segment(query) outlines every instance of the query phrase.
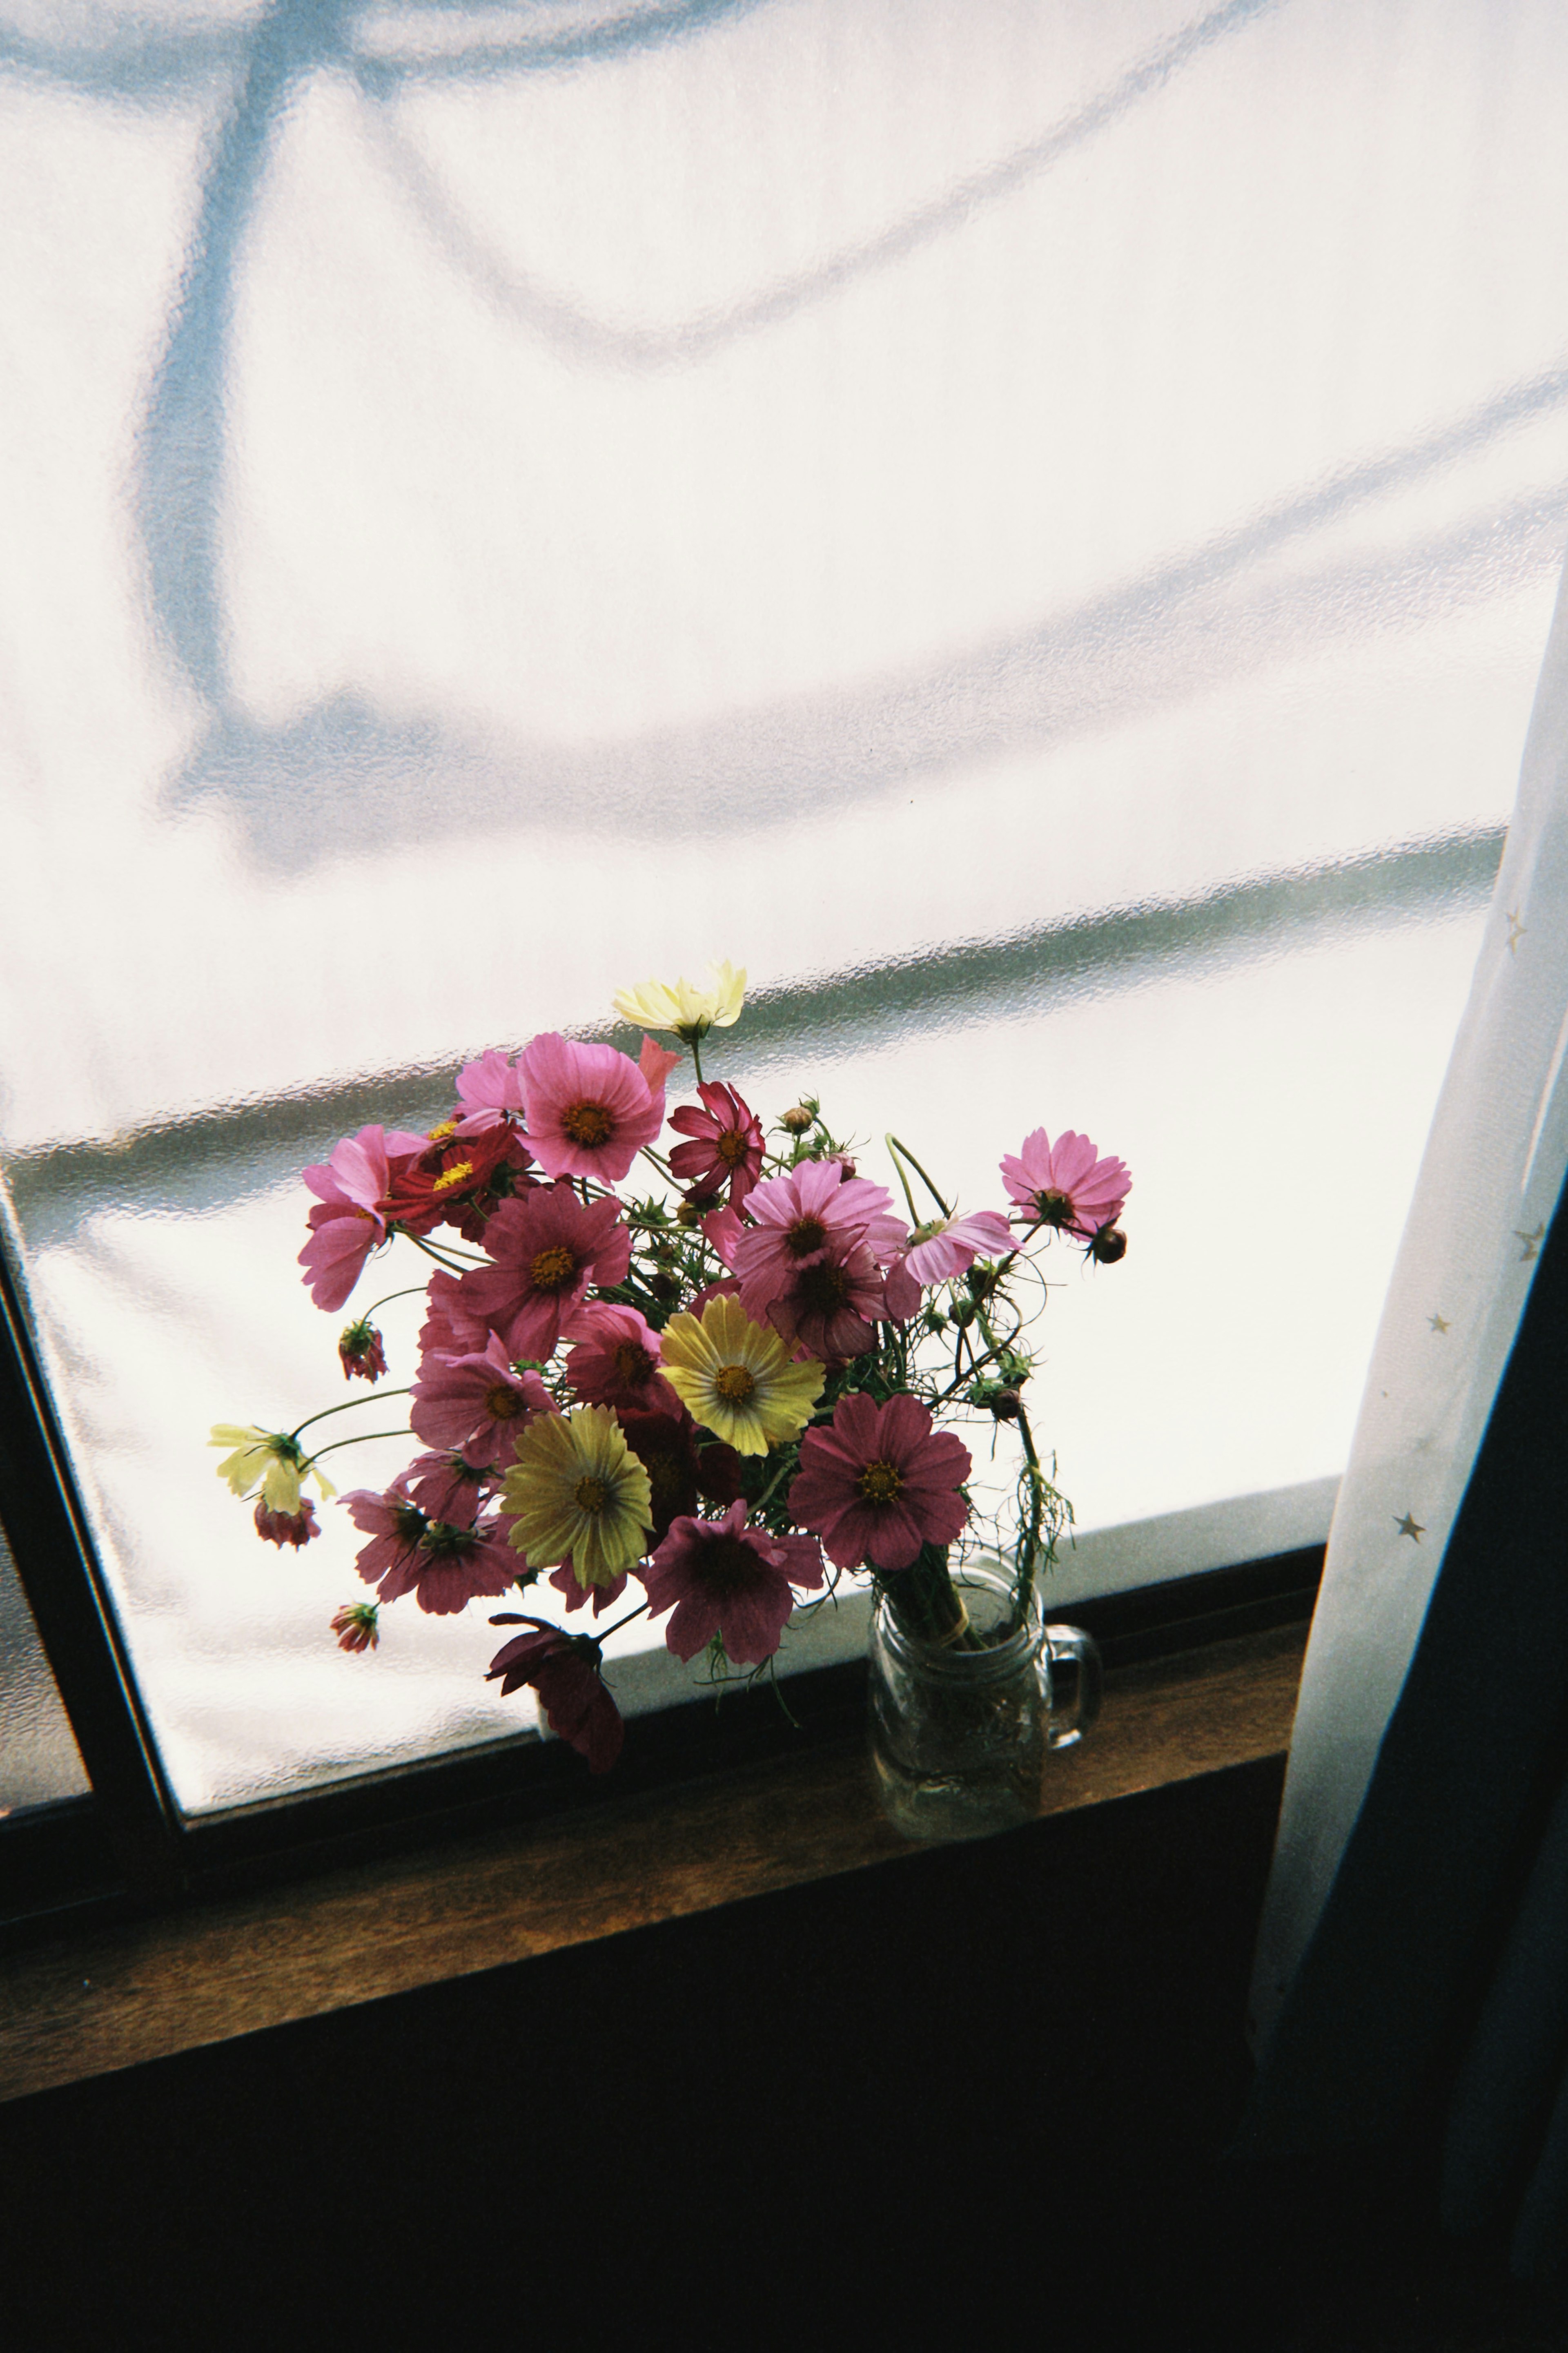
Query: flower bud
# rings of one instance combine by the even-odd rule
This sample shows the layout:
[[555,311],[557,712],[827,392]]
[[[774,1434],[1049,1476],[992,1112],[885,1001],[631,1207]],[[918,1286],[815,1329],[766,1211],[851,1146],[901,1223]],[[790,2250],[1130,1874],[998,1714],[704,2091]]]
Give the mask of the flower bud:
[[790,1134],[798,1136],[807,1132],[814,1123],[814,1113],[802,1105],[795,1105],[780,1115],[779,1124]]
[[1127,1237],[1115,1223],[1109,1223],[1095,1230],[1089,1246],[1089,1254],[1096,1262],[1107,1264],[1118,1262],[1126,1255]]
[[367,1602],[344,1605],[331,1620],[331,1630],[338,1636],[339,1645],[345,1652],[360,1652],[377,1647],[379,1641],[377,1603]]
[[966,1271],[965,1282],[972,1299],[982,1303],[995,1289],[996,1271],[994,1266],[981,1262],[972,1265]]
[[973,1303],[971,1299],[961,1297],[953,1301],[949,1312],[952,1322],[962,1329],[969,1326],[975,1319],[976,1310]]
[[674,1302],[679,1295],[679,1285],[674,1277],[667,1273],[661,1272],[652,1276],[648,1287],[653,1297],[663,1304]]
[[986,1400],[992,1415],[997,1421],[1010,1421],[1018,1419],[1022,1412],[1022,1400],[1016,1389],[1005,1387],[995,1390]]

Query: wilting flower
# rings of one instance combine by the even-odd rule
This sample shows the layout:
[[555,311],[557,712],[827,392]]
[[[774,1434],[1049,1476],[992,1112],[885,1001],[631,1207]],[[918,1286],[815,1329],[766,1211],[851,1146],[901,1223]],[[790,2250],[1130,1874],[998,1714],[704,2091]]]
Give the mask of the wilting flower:
[[258,1502],[254,1516],[258,1535],[280,1546],[300,1548],[322,1533],[316,1520],[313,1503],[305,1498],[295,1514],[269,1509],[264,1499]]
[[338,1341],[338,1351],[346,1379],[357,1375],[374,1384],[388,1368],[382,1335],[368,1320],[362,1319],[345,1327]]
[[234,1449],[216,1469],[236,1495],[244,1496],[260,1481],[262,1501],[270,1511],[294,1516],[301,1510],[300,1481],[306,1474],[313,1477],[323,1499],[331,1499],[337,1492],[291,1433],[264,1431],[258,1427],[218,1424],[213,1426],[207,1443]]
[[570,1562],[580,1584],[607,1584],[642,1556],[651,1521],[648,1473],[627,1446],[613,1410],[602,1406],[583,1406],[564,1415],[541,1416],[516,1440],[516,1460],[502,1482],[501,1509],[515,1521],[508,1541],[536,1569]]
[[1097,1156],[1097,1148],[1087,1136],[1065,1130],[1053,1147],[1043,1127],[1026,1137],[1017,1155],[1005,1156],[999,1166],[1009,1195],[1024,1214],[1018,1222],[1068,1231],[1086,1238],[1118,1219],[1131,1187],[1130,1171],[1120,1158]]
[[379,1641],[377,1603],[361,1603],[345,1604],[331,1620],[331,1630],[337,1635],[340,1648],[346,1652],[362,1652],[377,1647]]
[[[448,1324],[455,1331],[459,1317],[479,1319],[482,1326],[500,1335],[509,1360],[547,1361],[591,1282],[608,1288],[622,1280],[629,1268],[629,1236],[617,1202],[611,1198],[584,1204],[567,1184],[532,1189],[502,1204],[489,1222],[485,1240],[494,1263],[468,1270],[442,1299]],[[441,1279],[438,1273],[430,1285],[433,1295]]]
[[308,1216],[310,1238],[299,1259],[316,1305],[330,1313],[345,1303],[368,1256],[386,1236],[386,1219],[381,1206],[391,1184],[394,1169],[421,1153],[426,1146],[426,1137],[367,1125],[353,1137],[340,1140],[325,1164],[314,1164],[302,1170],[304,1183],[319,1198]]
[[699,989],[682,977],[670,985],[652,979],[615,994],[614,1008],[628,1021],[642,1028],[675,1032],[689,1044],[697,1041],[712,1027],[731,1027],[739,1017],[744,998],[746,973],[726,962],[709,965],[713,985],[707,990]]
[[621,1410],[619,1418],[626,1441],[647,1472],[650,1492],[651,1531],[654,1541],[661,1540],[677,1516],[696,1513],[700,1498],[727,1505],[742,1493],[742,1467],[738,1454],[731,1446],[718,1441],[700,1449],[696,1442],[696,1424],[678,1402],[675,1413]]
[[493,1463],[535,1413],[554,1411],[553,1402],[536,1371],[513,1372],[502,1343],[492,1335],[484,1353],[424,1360],[412,1392],[409,1419],[414,1432],[430,1447],[458,1449],[476,1465]]
[[823,1584],[821,1551],[814,1537],[801,1535],[775,1535],[762,1528],[746,1528],[747,1504],[740,1498],[719,1521],[678,1517],[641,1574],[654,1615],[674,1607],[666,1637],[668,1649],[688,1662],[718,1633],[731,1662],[759,1665],[776,1651],[795,1601],[792,1588],[813,1588]]
[[905,1240],[905,1228],[890,1215],[890,1197],[881,1187],[847,1176],[837,1158],[807,1162],[753,1188],[745,1203],[747,1223],[734,1239],[728,1261],[741,1282],[741,1296],[749,1314],[763,1317],[802,1267],[827,1260],[843,1261],[861,1243],[878,1259],[892,1253]]
[[595,1302],[585,1304],[571,1324],[568,1336],[575,1342],[565,1360],[566,1377],[580,1401],[668,1414],[680,1411],[679,1401],[661,1374],[658,1337],[638,1311],[628,1306]]
[[500,1596],[518,1579],[517,1565],[495,1517],[461,1526],[430,1517],[408,1498],[404,1474],[381,1494],[365,1489],[344,1495],[343,1502],[356,1525],[373,1539],[359,1553],[355,1565],[363,1580],[377,1587],[379,1601],[388,1602],[413,1591],[422,1610],[434,1614],[455,1614],[474,1598]]
[[963,1216],[949,1216],[916,1227],[909,1236],[907,1246],[897,1254],[888,1273],[887,1303],[900,1321],[906,1321],[919,1310],[921,1287],[952,1279],[967,1270],[980,1252],[1000,1256],[1014,1249],[1013,1236],[1005,1219],[1000,1212],[981,1211]]
[[589,1636],[572,1636],[544,1621],[512,1613],[500,1613],[491,1620],[492,1624],[527,1624],[538,1630],[508,1641],[495,1655],[486,1679],[500,1680],[503,1696],[528,1683],[534,1688],[542,1712],[552,1731],[583,1755],[595,1774],[612,1767],[624,1743],[624,1723],[602,1680],[600,1646]]
[[875,1570],[891,1572],[910,1567],[924,1544],[947,1545],[959,1536],[969,1510],[958,1490],[971,1470],[971,1453],[952,1433],[934,1430],[931,1412],[912,1396],[899,1393],[882,1406],[858,1392],[839,1401],[831,1427],[810,1430],[802,1442],[799,1470],[789,1493],[791,1516],[821,1535],[828,1556],[840,1567],[854,1567],[868,1560]]
[[607,1185],[624,1177],[640,1148],[655,1140],[664,1122],[663,1087],[651,1087],[636,1063],[613,1047],[570,1041],[556,1033],[542,1033],[524,1050],[520,1063],[530,1145],[536,1158],[551,1177],[591,1177]]
[[760,1120],[734,1090],[724,1084],[703,1082],[698,1088],[703,1109],[682,1105],[670,1114],[670,1126],[693,1140],[673,1148],[668,1160],[672,1175],[704,1196],[720,1196],[728,1187],[727,1200],[733,1209],[743,1202],[759,1179],[765,1145]]
[[775,1332],[752,1321],[737,1299],[721,1296],[708,1300],[700,1319],[688,1313],[673,1317],[660,1337],[666,1377],[695,1419],[742,1454],[763,1455],[772,1444],[792,1438],[806,1424],[822,1388],[826,1366],[817,1361],[795,1362]]

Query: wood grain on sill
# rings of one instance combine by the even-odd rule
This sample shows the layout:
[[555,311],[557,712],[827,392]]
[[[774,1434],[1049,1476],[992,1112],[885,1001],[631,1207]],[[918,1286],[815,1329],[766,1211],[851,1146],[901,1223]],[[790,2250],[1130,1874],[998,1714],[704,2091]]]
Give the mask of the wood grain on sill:
[[[708,1781],[618,1801],[542,1827],[507,1831],[158,1918],[127,1923],[13,1956],[0,1982],[0,2098],[14,2097],[879,1862],[910,1851],[879,1818],[859,1744],[845,1742]],[[1090,1743],[1051,1759],[1042,1812],[1067,1811],[1281,1752],[1287,1746],[1306,1630],[1292,1626],[1123,1671],[1109,1679],[1100,1725]]]

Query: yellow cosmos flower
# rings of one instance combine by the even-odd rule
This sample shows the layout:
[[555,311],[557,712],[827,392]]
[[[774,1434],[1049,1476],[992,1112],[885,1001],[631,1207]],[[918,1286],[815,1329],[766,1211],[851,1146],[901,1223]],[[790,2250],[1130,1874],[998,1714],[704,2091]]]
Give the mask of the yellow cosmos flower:
[[260,1480],[262,1499],[268,1509],[296,1516],[300,1510],[302,1476],[312,1475],[324,1500],[331,1500],[338,1491],[304,1453],[296,1440],[286,1433],[264,1431],[257,1426],[214,1424],[207,1443],[234,1449],[216,1469],[235,1494],[244,1497]]
[[617,993],[613,1000],[616,1010],[632,1023],[647,1029],[674,1031],[689,1043],[703,1037],[710,1027],[731,1027],[739,1017],[744,998],[746,973],[726,962],[709,965],[714,986],[700,990],[682,977],[670,985],[652,979]]
[[816,1359],[795,1363],[777,1334],[748,1318],[737,1299],[725,1295],[709,1301],[700,1320],[687,1313],[673,1317],[660,1336],[662,1373],[696,1419],[743,1454],[764,1454],[772,1444],[792,1438],[805,1426],[824,1385],[826,1366]]
[[563,1414],[541,1415],[515,1442],[516,1461],[501,1482],[500,1510],[516,1520],[508,1539],[532,1568],[552,1567],[570,1560],[579,1586],[608,1586],[644,1555],[652,1525],[650,1485],[647,1470],[627,1445],[614,1411],[595,1404]]

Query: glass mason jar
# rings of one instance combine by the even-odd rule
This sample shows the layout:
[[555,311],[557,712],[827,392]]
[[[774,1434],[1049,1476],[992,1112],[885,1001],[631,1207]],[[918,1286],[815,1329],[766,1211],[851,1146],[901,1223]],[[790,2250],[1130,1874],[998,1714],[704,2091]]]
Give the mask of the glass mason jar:
[[[958,1637],[933,1642],[900,1623],[883,1591],[876,1596],[869,1646],[869,1722],[871,1757],[884,1811],[901,1834],[913,1840],[952,1840],[984,1835],[1033,1820],[1038,1812],[1047,1753],[1081,1741],[1098,1712],[1101,1677],[1099,1653],[1089,1635],[1071,1626],[1044,1624],[1037,1593],[1021,1627],[1006,1631],[1014,1607],[1013,1574],[995,1560],[972,1562],[952,1574],[968,1618]],[[1053,1666],[1076,1664],[1076,1689],[1067,1715],[1054,1710]]]

